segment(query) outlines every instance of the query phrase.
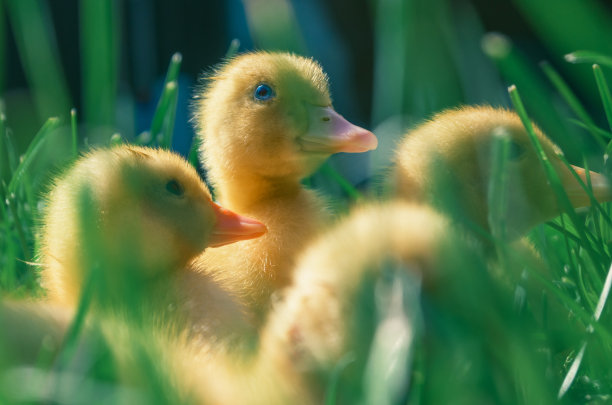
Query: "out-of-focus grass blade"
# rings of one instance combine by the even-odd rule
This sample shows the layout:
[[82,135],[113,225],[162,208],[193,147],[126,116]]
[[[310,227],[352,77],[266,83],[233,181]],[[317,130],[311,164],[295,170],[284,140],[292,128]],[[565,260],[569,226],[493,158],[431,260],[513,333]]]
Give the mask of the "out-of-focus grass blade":
[[508,37],[498,33],[488,33],[483,38],[482,43],[483,51],[496,62],[502,76],[508,83],[515,83],[517,87],[521,88],[528,109],[532,111],[532,115],[546,133],[567,152],[572,161],[579,161],[583,157],[579,151],[585,148],[578,141],[575,134],[569,132],[567,127],[563,124],[564,119],[558,112],[550,101],[552,90],[545,85],[540,74],[520,51],[516,49]]
[[46,2],[33,0],[6,0],[7,9],[17,46],[28,81],[34,93],[39,116],[42,120],[50,116],[61,116],[69,110],[71,103],[64,75],[62,70],[49,8]]
[[236,38],[233,38],[231,42],[225,55],[225,59],[229,59],[233,57],[238,53],[240,46],[240,40]]
[[9,183],[8,189],[9,195],[10,195],[15,193],[20,183],[25,172],[33,162],[43,143],[43,142],[49,134],[59,126],[60,120],[56,116],[48,119],[35,136],[28,148],[23,156],[23,158],[17,167]]
[[72,148],[73,158],[76,158],[78,155],[78,141],[77,118],[77,110],[73,107],[70,112],[71,118],[71,132]]
[[381,0],[374,3],[376,7],[375,32],[375,51],[372,112],[372,121],[375,125],[392,116],[399,116],[403,113],[404,97],[404,82],[405,66],[407,62],[406,53],[406,26],[404,22],[405,15],[404,8],[406,3],[388,0]]
[[114,133],[110,138],[109,145],[112,147],[116,147],[121,145],[125,142],[119,133]]
[[268,0],[266,1],[247,1],[243,2],[248,25],[253,39],[257,48],[271,50],[290,51],[302,54],[308,54],[305,51],[306,47],[299,28],[291,2],[288,0]]
[[1,107],[1,99],[0,101],[0,182],[8,178],[8,158],[6,144],[6,117]]
[[491,179],[488,186],[488,208],[489,216],[488,220],[490,228],[496,240],[503,243],[506,239],[507,187],[507,166],[509,154],[510,139],[508,134],[504,132],[499,132],[495,137],[492,146],[492,162]]
[[360,192],[348,181],[335,169],[327,161],[321,168],[321,172],[335,180],[340,186],[344,192],[346,192],[349,197],[355,200],[359,200],[362,196]]
[[158,140],[161,146],[165,148],[171,147],[173,128],[174,130],[174,119],[176,112],[176,108],[178,97],[178,82],[177,80],[183,56],[179,53],[175,53],[172,57],[169,65],[164,84],[164,87],[153,117],[150,130],[152,137],[152,141]]
[[573,93],[567,84],[551,65],[547,62],[542,62],[540,65],[546,75],[574,112],[582,122],[584,122],[589,131],[600,145],[601,147],[605,149],[606,143],[600,136],[595,127],[595,123],[586,110],[581,104],[577,97]]
[[[178,89],[177,82],[174,81],[166,83],[157,106],[151,126],[151,133],[153,142],[157,140],[162,147],[168,147],[171,140],[174,121],[173,118],[174,114],[172,110],[173,106],[176,108],[176,102],[178,95]],[[171,128],[168,121],[172,120],[172,126]]]
[[593,130],[597,132],[601,137],[605,138],[612,139],[612,132],[608,131],[596,126],[591,128],[581,121],[577,119],[572,118],[568,118],[567,121],[571,123],[588,131],[592,129]]
[[113,126],[115,122],[115,110],[117,87],[117,68],[118,48],[117,29],[120,25],[115,1],[80,0],[79,4],[80,16],[80,46],[82,77],[83,109],[82,113],[83,121],[95,126]]
[[[0,0],[0,60],[6,60],[6,34],[5,36],[6,29],[4,7],[4,0]],[[0,95],[4,94],[5,86],[5,72],[7,64],[3,63],[0,63]]]
[[612,96],[609,89],[607,82],[599,65],[595,64],[592,67],[594,75],[598,88],[604,109],[608,122],[609,127],[612,131]]
[[567,62],[576,64],[585,63],[604,65],[612,68],[612,57],[595,52],[589,51],[584,51],[575,51],[571,53],[565,55],[565,59]]
[[[612,55],[612,27],[610,23],[610,13],[604,6],[603,2],[596,0],[565,0],[561,2],[554,0],[514,0],[513,3],[522,14],[547,47],[552,55],[564,55],[577,49],[586,49],[606,55]],[[584,70],[566,68],[565,73],[575,81],[581,84],[580,90],[583,96],[588,97],[590,102],[595,102],[597,99],[595,86],[590,79],[588,72]],[[522,89],[521,84],[516,84]]]

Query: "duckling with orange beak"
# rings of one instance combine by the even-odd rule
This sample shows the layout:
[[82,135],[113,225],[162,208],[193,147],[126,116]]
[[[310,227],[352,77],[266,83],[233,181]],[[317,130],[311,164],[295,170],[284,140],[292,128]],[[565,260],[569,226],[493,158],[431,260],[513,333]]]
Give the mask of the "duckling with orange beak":
[[247,304],[260,318],[265,315],[271,293],[288,284],[296,253],[330,220],[324,200],[313,191],[305,189],[300,183],[332,154],[339,152],[359,153],[377,148],[377,139],[371,132],[351,124],[334,111],[329,93],[327,76],[314,60],[284,53],[257,52],[239,55],[221,66],[210,78],[196,104],[196,117],[201,142],[200,155],[219,202],[231,210],[260,220],[267,225],[268,232],[263,238],[204,253],[196,262],[196,267],[210,274],[227,289],[242,297]]
[[[535,225],[558,216],[563,212],[534,147],[518,115],[508,110],[486,106],[477,106],[448,110],[434,116],[431,120],[408,132],[398,147],[395,158],[395,188],[398,197],[411,201],[425,202],[439,207],[441,201],[447,200],[455,212],[484,229],[489,230],[488,218],[489,212],[487,197],[492,174],[492,146],[497,136],[507,136],[510,142],[507,169],[507,213],[508,237],[516,237],[522,235]],[[555,170],[570,201],[575,208],[591,205],[592,201],[572,173],[559,158],[560,150],[534,125],[534,130],[547,158]],[[589,172],[593,195],[598,201],[610,201],[612,193],[607,179],[598,173]],[[587,185],[587,174],[583,168],[573,166],[573,170]]]
[[47,196],[48,203],[42,223],[40,261],[42,265],[42,282],[51,303],[75,308],[90,277],[96,276],[93,288],[96,300],[112,305],[114,301],[125,302],[139,290],[150,298],[154,290],[158,302],[164,294],[174,294],[170,302],[179,303],[193,318],[205,324],[207,318],[224,317],[223,304],[235,305],[231,299],[202,274],[193,274],[186,270],[189,261],[205,249],[259,236],[265,233],[265,226],[259,222],[230,212],[212,202],[210,194],[194,168],[176,154],[163,150],[132,146],[123,146],[91,152],[79,159],[70,169],[57,179]]

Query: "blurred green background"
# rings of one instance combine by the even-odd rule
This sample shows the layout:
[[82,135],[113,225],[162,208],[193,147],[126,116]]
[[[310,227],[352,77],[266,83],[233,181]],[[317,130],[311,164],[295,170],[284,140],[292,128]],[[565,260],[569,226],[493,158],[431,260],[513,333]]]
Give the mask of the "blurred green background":
[[[598,147],[585,129],[567,121],[572,112],[537,64],[547,59],[564,77],[579,100],[586,105],[596,126],[605,128],[605,118],[589,64],[571,65],[564,60],[564,55],[582,48],[612,56],[612,2],[601,0],[516,0],[512,1],[460,0],[309,0],[211,0],[207,1],[117,0],[0,0],[0,98],[17,151],[22,154],[39,127],[50,116],[59,116],[67,129],[70,107],[77,107],[80,144],[106,143],[114,132],[129,140],[149,128],[172,53],[181,52],[182,60],[172,148],[187,155],[193,135],[188,104],[199,76],[224,57],[233,38],[240,40],[240,50],[267,49],[292,51],[316,58],[330,76],[335,108],[349,120],[374,130],[382,141],[378,151],[367,156],[338,155],[331,161],[354,185],[366,184],[371,175],[370,160],[375,171],[388,165],[389,150],[404,130],[441,109],[464,103],[510,104],[505,87],[515,82],[526,100],[528,112],[565,151],[571,162],[582,161],[582,151],[596,155]],[[58,135],[50,159],[61,158],[69,137]]]

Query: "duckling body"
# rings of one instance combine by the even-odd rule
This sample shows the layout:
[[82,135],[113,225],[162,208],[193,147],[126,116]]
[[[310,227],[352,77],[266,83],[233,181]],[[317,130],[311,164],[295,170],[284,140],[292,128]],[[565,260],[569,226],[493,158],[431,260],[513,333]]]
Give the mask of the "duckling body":
[[199,136],[202,141],[200,155],[219,202],[232,210],[259,220],[266,224],[269,232],[259,240],[235,244],[231,247],[207,251],[197,259],[194,267],[209,274],[225,288],[242,298],[260,320],[266,315],[271,293],[288,284],[296,253],[332,218],[325,207],[327,203],[316,193],[301,186],[300,181],[311,173],[330,155],[337,152],[362,152],[375,148],[377,141],[373,134],[346,121],[332,109],[326,76],[319,65],[312,60],[290,54],[259,52],[241,55],[229,61],[214,73],[196,106]]
[[47,197],[48,204],[41,228],[41,245],[42,283],[50,303],[76,308],[85,290],[99,306],[150,306],[167,310],[166,306],[175,307],[174,317],[189,316],[194,328],[212,328],[231,324],[231,318],[243,321],[240,306],[204,274],[186,271],[187,263],[208,246],[216,246],[261,235],[266,230],[262,224],[222,209],[212,202],[210,194],[194,169],[178,155],[163,150],[131,146],[93,151],[80,159],[63,175],[57,179]]

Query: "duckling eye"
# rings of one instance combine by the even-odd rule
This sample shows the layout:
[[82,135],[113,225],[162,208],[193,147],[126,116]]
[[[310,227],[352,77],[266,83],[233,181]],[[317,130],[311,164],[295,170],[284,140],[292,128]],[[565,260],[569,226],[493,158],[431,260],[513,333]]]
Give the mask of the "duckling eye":
[[167,182],[165,187],[168,192],[178,197],[179,197],[183,196],[184,192],[184,188],[183,187],[177,180],[173,179],[171,179],[171,180]]
[[254,94],[254,98],[259,101],[267,101],[275,97],[275,94],[273,90],[269,85],[265,84],[259,84],[256,88]]
[[518,160],[525,154],[525,148],[521,145],[513,141],[511,141],[509,147],[508,158],[513,161]]

